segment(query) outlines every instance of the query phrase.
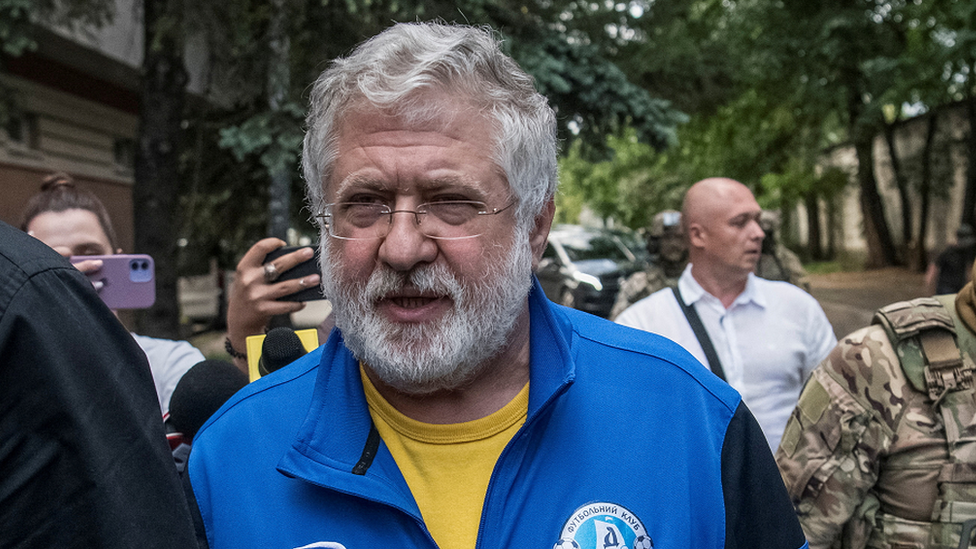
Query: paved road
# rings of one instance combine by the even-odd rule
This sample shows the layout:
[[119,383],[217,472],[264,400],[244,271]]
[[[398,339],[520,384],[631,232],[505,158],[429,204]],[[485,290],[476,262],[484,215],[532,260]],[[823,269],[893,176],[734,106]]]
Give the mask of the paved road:
[[819,300],[838,338],[869,324],[874,310],[890,303],[910,299],[924,295],[924,275],[899,268],[887,268],[872,271],[810,275],[811,294]]

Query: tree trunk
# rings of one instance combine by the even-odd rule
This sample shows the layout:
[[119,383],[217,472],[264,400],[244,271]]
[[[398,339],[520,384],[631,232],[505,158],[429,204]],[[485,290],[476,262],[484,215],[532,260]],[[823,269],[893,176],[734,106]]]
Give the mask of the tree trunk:
[[863,106],[859,92],[852,87],[848,93],[849,122],[857,159],[857,179],[860,192],[860,202],[868,251],[865,268],[878,268],[897,264],[898,260],[896,251],[885,216],[883,203],[877,185],[874,169],[873,144],[876,126],[864,120]]
[[[275,11],[271,18],[270,33],[270,44],[271,55],[268,74],[268,85],[269,107],[272,112],[278,112],[287,100],[290,83],[289,59],[290,53],[290,41],[285,29],[287,12],[284,8],[284,0],[275,0],[273,3]],[[295,166],[285,164],[271,167],[270,172],[268,215],[268,235],[286,240],[290,224],[291,172]]]
[[167,0],[145,0],[144,5],[145,51],[143,64],[138,143],[135,161],[135,183],[133,191],[136,252],[150,254],[156,261],[156,304],[137,317],[137,330],[146,335],[169,338],[179,338],[179,309],[177,299],[176,249],[178,209],[178,164],[182,131],[181,124],[185,100],[185,90],[188,79],[183,62],[184,41],[182,36],[181,3]]
[[884,123],[884,134],[887,145],[893,173],[899,196],[901,208],[902,234],[902,243],[903,249],[907,252],[911,245],[912,235],[912,205],[909,186],[903,171],[897,151],[895,139],[895,125]]
[[969,125],[966,142],[967,146],[968,157],[966,177],[966,183],[963,206],[961,217],[961,223],[976,227],[976,97],[970,96],[966,102],[966,112]]
[[805,195],[804,199],[807,215],[808,237],[808,248],[811,259],[819,261],[824,259],[819,211],[819,201],[816,192],[810,192]]
[[928,261],[925,243],[927,237],[928,221],[930,205],[932,181],[932,155],[938,128],[938,111],[933,111],[930,116],[921,160],[922,164],[921,177],[919,184],[920,203],[918,236],[913,258],[909,262],[909,267],[920,272],[925,271]]

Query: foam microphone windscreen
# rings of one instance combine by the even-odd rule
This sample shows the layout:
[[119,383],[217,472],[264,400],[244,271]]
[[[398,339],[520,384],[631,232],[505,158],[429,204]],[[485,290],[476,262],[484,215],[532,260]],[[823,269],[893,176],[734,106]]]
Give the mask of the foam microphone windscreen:
[[169,423],[190,441],[211,415],[215,412],[235,393],[249,383],[248,376],[234,365],[226,361],[214,360],[206,360],[196,364],[183,375],[175,388],[170,400]]
[[263,342],[261,356],[259,363],[259,372],[263,375],[273,372],[305,355],[306,351],[301,340],[295,331],[287,327],[279,327],[269,330]]

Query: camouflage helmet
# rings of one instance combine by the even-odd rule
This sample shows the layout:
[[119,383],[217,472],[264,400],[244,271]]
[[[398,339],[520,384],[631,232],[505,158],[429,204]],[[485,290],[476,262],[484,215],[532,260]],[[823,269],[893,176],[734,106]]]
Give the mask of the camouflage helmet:
[[781,221],[779,211],[767,210],[763,209],[761,213],[759,222],[762,229],[767,235],[778,231]]
[[665,210],[656,214],[653,219],[648,236],[655,237],[660,237],[667,233],[682,233],[681,218],[681,212],[674,210]]

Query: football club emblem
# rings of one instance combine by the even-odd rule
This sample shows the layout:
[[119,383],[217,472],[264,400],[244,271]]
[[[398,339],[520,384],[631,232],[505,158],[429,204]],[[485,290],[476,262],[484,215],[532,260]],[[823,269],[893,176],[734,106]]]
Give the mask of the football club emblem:
[[574,511],[565,523],[558,541],[553,545],[553,549],[653,549],[653,542],[640,519],[623,506],[606,502],[596,502],[587,504]]

